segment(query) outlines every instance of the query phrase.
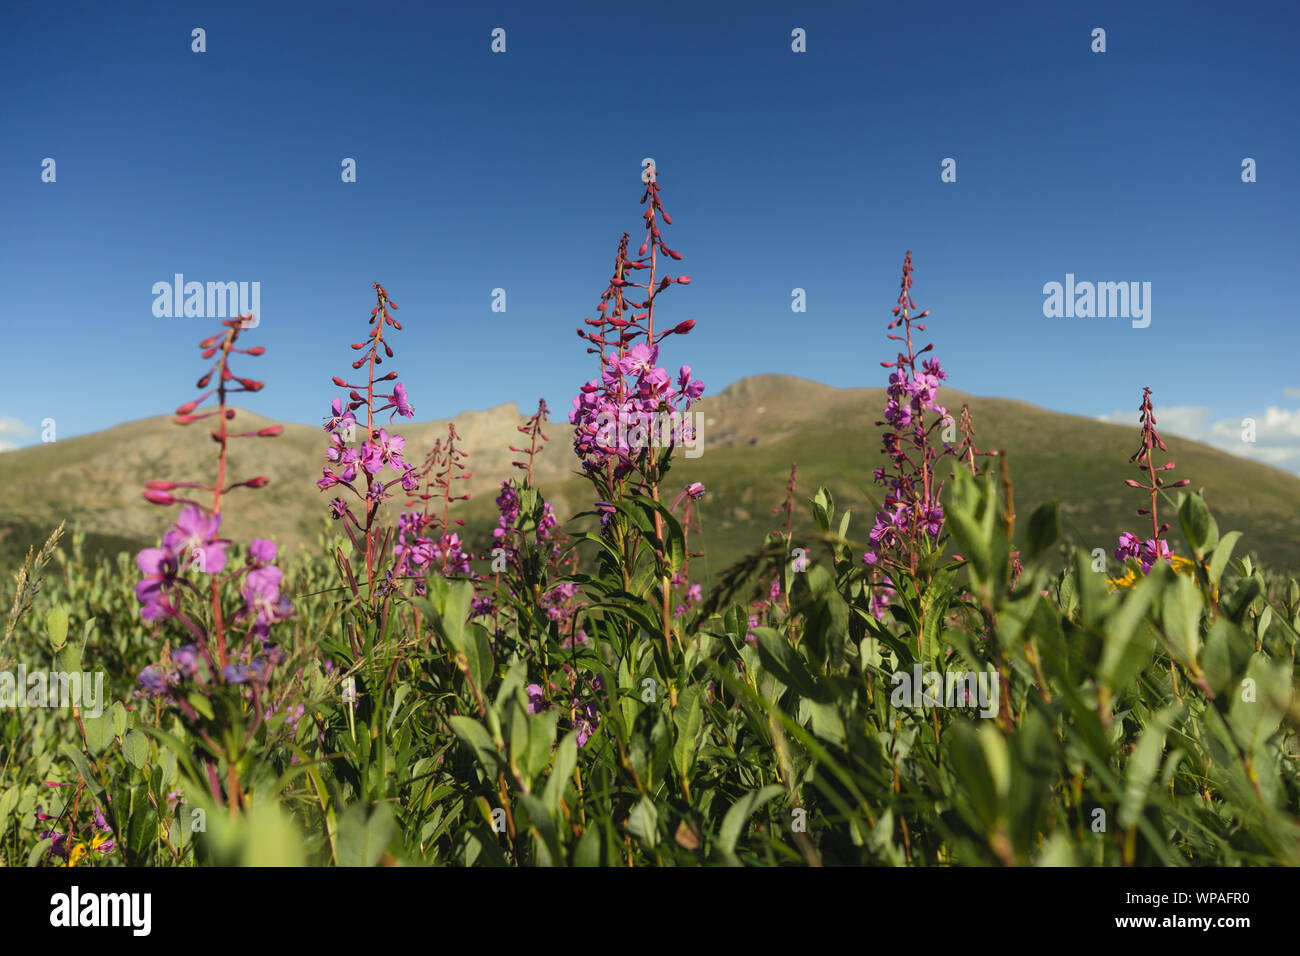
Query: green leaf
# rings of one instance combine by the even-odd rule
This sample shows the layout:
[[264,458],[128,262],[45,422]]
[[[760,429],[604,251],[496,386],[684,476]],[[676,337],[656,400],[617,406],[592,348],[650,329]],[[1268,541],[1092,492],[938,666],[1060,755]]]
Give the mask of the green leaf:
[[735,847],[749,819],[757,809],[782,793],[783,789],[780,785],[770,784],[758,790],[747,793],[728,809],[720,829],[716,849],[730,862],[738,865],[739,861],[734,858]]
[[372,806],[359,802],[348,806],[339,820],[337,846],[338,866],[359,867],[372,867],[378,862],[397,830],[397,825],[391,807],[386,803],[379,803]]
[[1171,704],[1162,709],[1150,722],[1141,735],[1126,768],[1124,796],[1119,808],[1118,821],[1125,828],[1133,826],[1140,815],[1149,793],[1163,753],[1167,731],[1182,709],[1180,704]]
[[131,729],[122,739],[122,749],[127,762],[137,769],[144,769],[147,763],[148,753],[148,739],[143,733]]
[[658,830],[657,825],[658,813],[654,803],[648,796],[643,796],[628,816],[627,831],[648,848],[653,848],[658,840]]
[[810,674],[803,659],[785,636],[772,628],[759,627],[754,629],[760,660],[764,669],[802,696],[818,700],[827,700],[827,691]]
[[53,844],[53,838],[45,838],[35,845],[28,856],[26,865],[29,867],[36,867],[44,855]]
[[92,757],[97,757],[112,741],[114,737],[114,728],[111,714],[102,714],[98,717],[88,717],[83,715],[82,722],[85,732],[85,739],[87,750]]
[[457,715],[447,719],[461,740],[470,746],[490,778],[495,778],[500,769],[500,757],[486,728],[472,717]]
[[1055,500],[1039,506],[1030,516],[1026,538],[1026,563],[1036,560],[1048,550],[1060,538],[1058,504]]
[[99,784],[84,755],[66,742],[60,745],[59,751],[72,762],[76,770],[90,790],[97,796],[103,794],[103,787]]
[[121,701],[115,701],[111,709],[111,713],[114,736],[121,738],[127,729],[129,721],[129,715]]
[[556,750],[554,762],[544,790],[544,801],[552,814],[559,812],[565,790],[573,775],[577,759],[576,730],[568,733],[563,739]]
[[694,767],[698,735],[702,727],[701,684],[693,683],[686,686],[680,694],[677,707],[673,714],[676,736],[673,748],[674,761],[679,774],[688,779]]
[[492,654],[488,632],[481,625],[471,624],[464,635],[463,646],[470,674],[479,693],[485,700],[489,697],[487,688],[495,668],[495,662]]
[[67,610],[61,606],[51,607],[47,613],[46,620],[46,632],[52,648],[57,652],[64,647],[68,631],[69,617]]
[[530,794],[522,793],[517,795],[517,804],[523,808],[531,826],[540,838],[539,856],[538,863],[544,866],[555,865],[563,862],[563,855],[560,848],[554,820],[542,801]]
[[1212,552],[1207,570],[1210,583],[1217,585],[1230,559],[1236,543],[1241,538],[1241,532],[1235,530],[1224,534]]
[[1217,525],[1200,493],[1185,496],[1179,511],[1179,518],[1182,529],[1198,560],[1205,554],[1214,550],[1219,541],[1219,534]]

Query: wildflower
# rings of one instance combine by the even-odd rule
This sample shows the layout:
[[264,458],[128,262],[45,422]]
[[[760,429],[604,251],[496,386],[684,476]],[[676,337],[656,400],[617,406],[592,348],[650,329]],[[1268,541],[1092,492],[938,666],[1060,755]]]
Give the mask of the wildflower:
[[144,696],[156,696],[166,693],[174,680],[155,665],[150,665],[140,672],[137,679],[141,687],[141,691]]
[[225,548],[229,542],[215,539],[222,519],[220,514],[206,515],[196,506],[188,505],[181,512],[173,528],[164,535],[163,547],[177,558],[184,554],[189,567],[204,573],[215,574],[224,568],[226,560]]
[[140,614],[146,621],[161,616],[174,616],[178,611],[167,595],[177,586],[179,569],[176,558],[165,550],[158,548],[145,548],[137,554],[137,564],[146,577],[136,584],[137,599],[144,605]]

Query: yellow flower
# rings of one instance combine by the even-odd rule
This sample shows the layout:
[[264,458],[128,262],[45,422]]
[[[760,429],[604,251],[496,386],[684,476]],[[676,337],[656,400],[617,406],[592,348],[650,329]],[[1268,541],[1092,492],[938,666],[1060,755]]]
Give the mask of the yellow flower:
[[[1133,588],[1137,582],[1138,576],[1137,571],[1131,566],[1127,566],[1123,576],[1116,578],[1108,578],[1112,593],[1120,588]],[[1194,576],[1196,566],[1195,562],[1174,554],[1170,555],[1172,567],[1175,573]]]

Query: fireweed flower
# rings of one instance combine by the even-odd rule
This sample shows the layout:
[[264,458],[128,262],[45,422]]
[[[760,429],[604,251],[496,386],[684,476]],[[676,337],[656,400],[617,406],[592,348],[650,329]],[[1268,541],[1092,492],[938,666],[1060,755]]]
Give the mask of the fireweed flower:
[[179,612],[170,595],[179,583],[179,569],[175,556],[161,548],[145,548],[137,554],[137,564],[146,577],[136,584],[137,599],[142,603],[141,615],[146,621],[162,616],[172,616]]
[[204,573],[215,574],[224,569],[226,561],[225,549],[229,542],[215,539],[222,519],[220,514],[206,515],[196,506],[190,504],[182,510],[173,528],[164,535],[163,546],[172,556],[184,561],[188,567]]
[[[351,363],[354,371],[366,369],[362,380],[355,385],[336,375],[333,384],[349,390],[347,399],[334,398],[324,427],[331,440],[325,452],[325,459],[342,470],[325,467],[317,484],[323,491],[341,486],[353,494],[361,506],[354,515],[344,498],[332,498],[329,511],[336,520],[342,519],[344,529],[355,546],[364,553],[371,600],[377,599],[381,587],[376,570],[378,535],[378,513],[384,500],[393,496],[387,490],[390,485],[401,483],[404,491],[412,491],[418,480],[402,457],[406,439],[375,426],[375,416],[391,408],[390,423],[395,416],[413,417],[414,411],[405,386],[396,381],[398,373],[377,374],[376,368],[395,353],[384,337],[385,329],[401,330],[402,326],[392,315],[398,308],[378,282],[373,284],[377,302],[368,319],[372,329],[362,341],[351,344],[352,350],[365,353]],[[266,619],[276,620],[278,604],[259,594],[259,628]],[[348,448],[355,430],[364,430],[360,448]],[[392,393],[384,393],[375,388],[381,383],[393,381]],[[408,544],[399,540],[396,553],[400,556]],[[365,408],[364,425],[356,416],[357,410]],[[386,467],[395,474],[391,477],[383,475]],[[364,489],[359,486],[358,478],[364,479]]]
[[[1145,474],[1146,483],[1131,479],[1125,479],[1125,485],[1150,493],[1149,507],[1137,509],[1137,515],[1150,515],[1153,536],[1143,542],[1139,550],[1137,536],[1127,531],[1120,535],[1115,553],[1116,560],[1122,562],[1137,558],[1145,575],[1158,561],[1176,559],[1162,535],[1170,527],[1168,523],[1159,523],[1157,515],[1159,492],[1164,489],[1182,487],[1190,483],[1190,479],[1183,479],[1168,485],[1157,473],[1173,470],[1175,464],[1172,460],[1157,467],[1152,456],[1155,449],[1167,452],[1167,447],[1156,430],[1156,422],[1150,388],[1145,386],[1140,407],[1141,447],[1129,458]],[[1112,584],[1119,585],[1127,583],[1125,578],[1112,580]]]
[[[896,361],[880,363],[893,370],[889,377],[884,417],[875,424],[888,426],[882,437],[882,450],[889,460],[887,467],[874,469],[873,479],[888,489],[869,533],[871,547],[863,556],[873,588],[871,607],[875,617],[882,620],[895,586],[885,569],[894,566],[915,573],[920,555],[935,548],[944,526],[944,512],[939,502],[942,482],[936,479],[937,459],[955,450],[948,446],[937,452],[929,440],[929,433],[948,418],[947,409],[938,402],[940,383],[948,376],[936,357],[917,362],[933,345],[915,349],[913,331],[926,331],[918,322],[929,314],[927,310],[913,317],[909,310],[916,307],[910,295],[913,269],[910,250],[905,257],[900,292],[888,338],[905,344],[906,353],[899,352]],[[899,325],[904,327],[904,335],[892,333]]]
[[[226,572],[230,541],[218,537],[223,517],[221,507],[224,495],[238,487],[262,488],[270,481],[265,475],[232,482],[227,476],[229,441],[233,438],[275,437],[284,430],[278,425],[234,433],[228,427],[240,412],[227,404],[231,393],[259,391],[265,383],[234,375],[230,368],[230,355],[238,353],[259,357],[265,349],[234,347],[245,326],[242,318],[224,321],[225,331],[200,343],[204,359],[215,359],[196,387],[203,389],[216,380],[215,387],[177,408],[175,422],[184,426],[209,417],[217,422],[210,435],[219,447],[215,482],[210,484],[153,480],[146,483],[145,499],[155,504],[184,506],[158,547],[143,549],[136,558],[143,577],[135,587],[143,619],[173,619],[188,631],[193,640],[177,647],[161,663],[145,667],[138,676],[138,697],[165,697],[179,708],[188,726],[203,722],[204,714],[194,704],[194,695],[209,696],[216,688],[202,677],[204,662],[214,675],[252,653],[247,633],[239,643],[227,644],[242,613],[222,613],[223,585],[248,575],[254,582],[276,578],[278,602],[274,619],[285,619],[291,612],[289,601],[278,595],[279,569],[272,566],[278,552],[273,542],[256,538],[250,543],[247,566]],[[198,621],[214,621],[205,627],[187,615],[182,599],[196,592],[205,613]],[[211,504],[173,496],[178,487],[212,492]],[[204,760],[215,773],[215,760],[228,760],[233,767],[240,755],[228,748]],[[113,847],[99,819],[95,826],[102,831],[91,840],[92,851]],[[245,729],[251,739],[262,719],[262,709],[254,700],[254,721]],[[216,408],[200,411],[199,404],[216,393]],[[206,576],[198,586],[186,576],[192,570]],[[280,657],[267,656],[263,677],[270,678],[270,664]],[[188,697],[178,687],[189,680]],[[212,721],[212,711],[207,709],[206,720]]]

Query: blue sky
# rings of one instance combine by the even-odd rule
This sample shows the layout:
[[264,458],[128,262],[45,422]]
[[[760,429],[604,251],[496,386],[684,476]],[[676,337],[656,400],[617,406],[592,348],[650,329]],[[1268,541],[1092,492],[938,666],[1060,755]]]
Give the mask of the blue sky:
[[[1,51],[0,274],[7,342],[0,359],[0,447],[34,443],[47,417],[62,438],[169,411],[188,398],[202,367],[195,345],[218,320],[153,316],[156,281],[260,281],[262,322],[247,340],[268,350],[241,368],[269,383],[247,406],[278,421],[319,422],[364,330],[378,279],[400,304],[396,367],[422,420],[515,400],[526,411],[543,395],[559,418],[595,367],[573,330],[594,310],[623,230],[638,238],[641,158],[654,157],[672,225],[666,235],[694,282],[663,297],[660,321],[697,320],[694,334],[665,342],[663,365],[691,364],[712,393],[746,375],[776,371],[842,386],[884,385],[888,322],[905,250],[914,250],[915,296],[954,387],[1078,414],[1135,420],[1142,386],[1151,385],[1163,426],[1300,472],[1300,373],[1295,366],[1300,69],[1295,60],[1300,15],[1292,3],[1040,4],[516,4],[10,4]],[[1151,283],[1151,325],[1137,330],[1127,318],[1046,318],[1043,285],[1075,281]],[[1240,442],[1242,417],[1257,418],[1257,444]],[[343,158],[356,159],[357,183],[340,182]],[[1258,182],[1241,182],[1242,158],[1256,160]],[[956,159],[957,182],[941,183],[941,161]],[[507,312],[492,313],[492,289],[506,289]],[[191,52],[193,27],[206,30],[206,53]],[[506,30],[506,53],[491,52],[491,30]],[[1106,53],[1091,52],[1093,28],[1106,29]],[[792,289],[805,289],[807,312],[791,312]],[[805,29],[807,52],[792,52],[792,29]],[[40,181],[44,158],[56,160],[56,182]]]

